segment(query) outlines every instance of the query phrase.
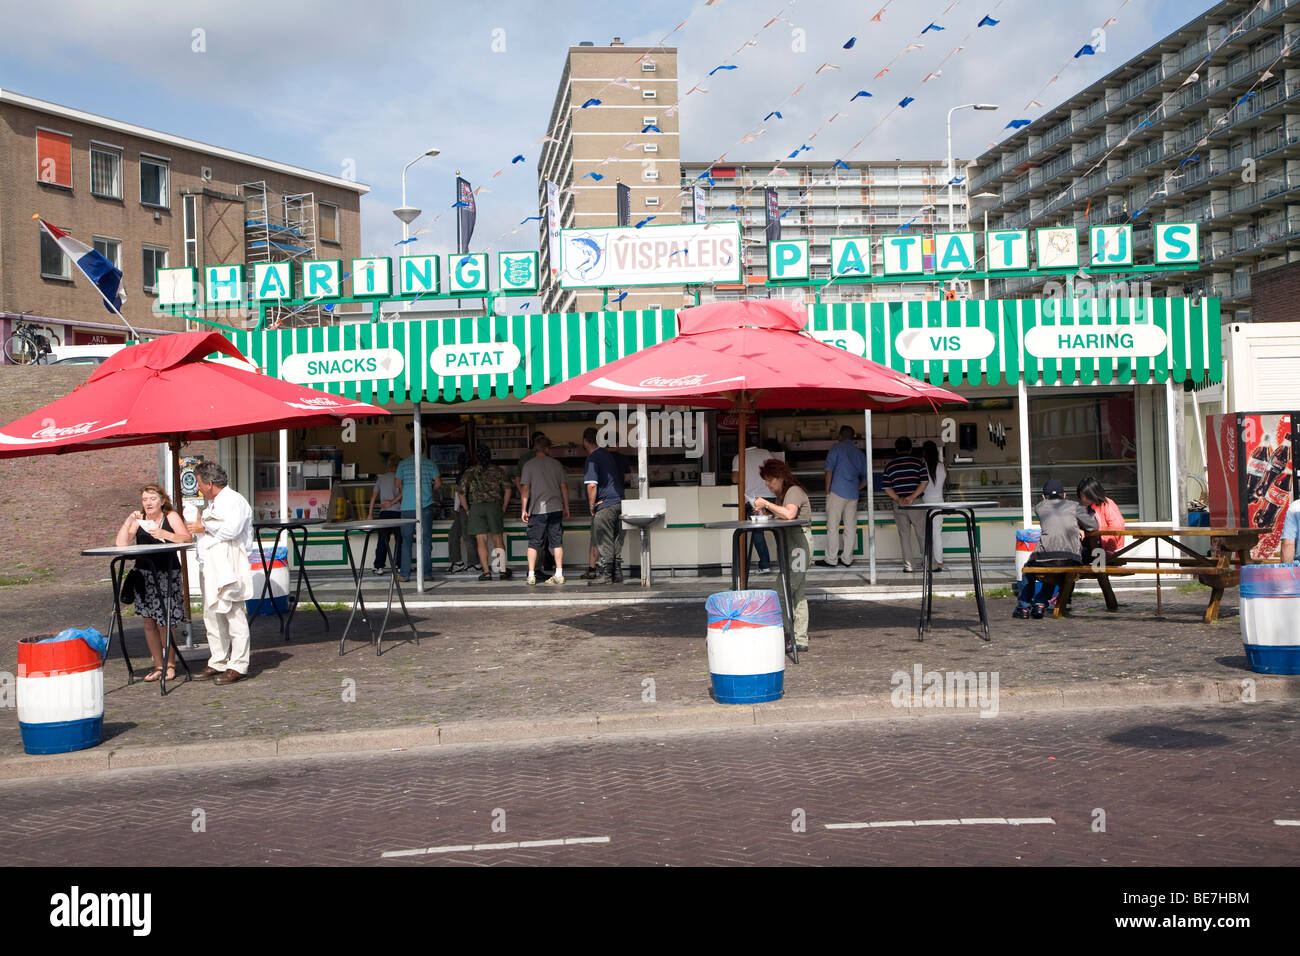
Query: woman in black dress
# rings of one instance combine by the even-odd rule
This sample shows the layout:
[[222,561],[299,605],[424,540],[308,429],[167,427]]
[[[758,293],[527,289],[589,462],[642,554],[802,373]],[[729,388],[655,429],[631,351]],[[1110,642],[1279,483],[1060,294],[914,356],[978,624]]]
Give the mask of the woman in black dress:
[[[167,602],[170,598],[172,627],[184,625],[187,596],[184,592],[179,559],[175,553],[156,557],[136,559],[135,566],[141,573],[144,585],[136,591],[135,611],[144,621],[146,639],[155,667],[143,680],[153,682],[163,676],[166,647],[164,641]],[[133,544],[187,543],[193,540],[179,513],[175,511],[165,491],[157,484],[148,484],[141,489],[141,509],[128,515],[117,534],[116,543],[120,548]],[[174,679],[174,663],[166,672],[167,681]]]

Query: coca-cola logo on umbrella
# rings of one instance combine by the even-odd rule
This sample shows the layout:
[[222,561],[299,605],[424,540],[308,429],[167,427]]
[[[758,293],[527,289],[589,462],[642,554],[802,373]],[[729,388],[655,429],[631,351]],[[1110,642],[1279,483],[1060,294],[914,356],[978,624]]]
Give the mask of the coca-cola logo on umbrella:
[[740,387],[744,382],[744,377],[740,376],[708,382],[706,374],[694,374],[686,376],[672,377],[654,376],[647,378],[636,384],[629,384],[618,382],[602,377],[591,382],[592,387],[628,393],[646,393],[688,389],[692,390],[715,389],[735,383]]
[[0,444],[32,444],[56,440],[62,438],[83,436],[114,428],[125,423],[126,419],[97,427],[100,423],[96,420],[64,426],[60,426],[51,418],[42,419],[41,428],[31,433],[31,438],[13,436],[0,432]]

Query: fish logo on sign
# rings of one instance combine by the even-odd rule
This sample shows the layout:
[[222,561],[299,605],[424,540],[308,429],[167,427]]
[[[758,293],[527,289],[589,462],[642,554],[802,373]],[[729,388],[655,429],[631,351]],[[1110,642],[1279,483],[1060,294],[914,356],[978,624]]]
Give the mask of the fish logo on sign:
[[503,256],[502,261],[503,270],[502,281],[504,285],[515,287],[530,287],[534,282],[532,257],[525,257]]
[[565,271],[582,280],[598,279],[604,273],[607,263],[603,242],[588,232],[577,236],[570,237],[565,252]]

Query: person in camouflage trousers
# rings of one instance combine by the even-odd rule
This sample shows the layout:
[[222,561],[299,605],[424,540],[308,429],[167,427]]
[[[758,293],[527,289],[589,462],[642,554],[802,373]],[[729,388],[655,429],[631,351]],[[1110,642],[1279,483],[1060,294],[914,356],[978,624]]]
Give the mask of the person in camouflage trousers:
[[[478,581],[491,581],[493,567],[489,554],[501,554],[499,579],[504,580],[512,578],[513,572],[505,566],[504,513],[508,507],[513,490],[512,484],[502,468],[493,464],[491,449],[481,443],[477,450],[477,462],[463,473],[460,489],[469,506],[468,533],[476,538],[482,572]],[[489,552],[489,535],[492,539],[492,551]]]

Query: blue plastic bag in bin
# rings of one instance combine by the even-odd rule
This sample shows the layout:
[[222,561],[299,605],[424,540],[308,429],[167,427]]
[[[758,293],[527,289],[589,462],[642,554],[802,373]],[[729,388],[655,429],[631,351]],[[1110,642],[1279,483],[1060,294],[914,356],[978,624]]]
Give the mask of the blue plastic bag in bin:
[[782,626],[783,620],[778,593],[769,589],[719,592],[709,596],[706,602],[706,610],[710,627],[720,623],[722,630],[729,630],[733,622],[751,626]]
[[102,655],[107,647],[107,639],[96,629],[92,627],[83,629],[73,628],[67,628],[50,638],[45,639],[37,643],[51,643],[79,639],[83,640],[93,649]]
[[[273,554],[269,552],[266,555],[266,563],[270,564],[274,562],[285,562],[288,558],[288,550],[287,546],[280,546],[275,549]],[[249,555],[250,565],[253,570],[258,570],[263,566],[262,557],[255,547]]]

